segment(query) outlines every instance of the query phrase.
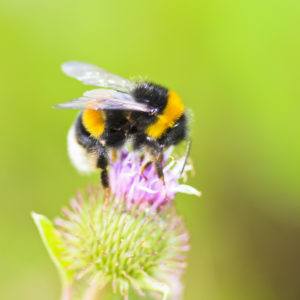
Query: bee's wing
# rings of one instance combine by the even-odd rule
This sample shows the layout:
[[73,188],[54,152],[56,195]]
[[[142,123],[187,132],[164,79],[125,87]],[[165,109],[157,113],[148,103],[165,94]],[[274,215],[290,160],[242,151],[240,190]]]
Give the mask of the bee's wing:
[[132,82],[117,75],[112,74],[101,68],[94,65],[89,64],[81,62],[73,62],[67,62],[62,65],[62,69],[65,74],[69,76],[77,79],[85,84],[90,85],[113,89],[120,91],[127,92],[131,91],[136,84]]
[[85,92],[83,97],[64,103],[56,105],[57,108],[68,109],[82,109],[105,110],[129,110],[136,111],[149,112],[154,113],[153,110],[146,105],[142,103],[136,102],[133,97],[129,94],[113,90],[105,89],[98,89]]

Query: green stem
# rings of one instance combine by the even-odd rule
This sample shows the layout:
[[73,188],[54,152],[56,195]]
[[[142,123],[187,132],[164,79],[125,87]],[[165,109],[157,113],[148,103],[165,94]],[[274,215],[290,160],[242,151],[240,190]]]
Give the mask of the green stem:
[[96,299],[98,300],[98,297],[97,297],[99,289],[98,285],[94,284],[94,285],[89,286],[84,295],[83,300],[96,300]]
[[98,284],[93,284],[87,288],[87,289],[83,297],[83,300],[99,300],[104,298],[105,290],[104,285],[97,283]]
[[62,291],[61,300],[71,300],[72,298],[72,287],[71,285],[68,285],[64,286]]

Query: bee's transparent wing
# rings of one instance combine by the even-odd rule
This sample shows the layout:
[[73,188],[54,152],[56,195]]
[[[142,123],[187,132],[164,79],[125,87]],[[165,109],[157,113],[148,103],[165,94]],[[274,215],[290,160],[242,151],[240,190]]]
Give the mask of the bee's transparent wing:
[[118,91],[129,92],[135,87],[135,83],[121,77],[117,75],[112,74],[101,68],[94,65],[89,64],[81,62],[77,62],[73,61],[74,62],[67,62],[62,65],[62,69],[65,74],[69,76],[77,79],[85,84],[90,85],[113,89]]
[[91,90],[84,93],[83,97],[64,103],[56,105],[57,108],[68,109],[82,109],[105,110],[129,110],[136,111],[149,112],[153,113],[152,109],[146,105],[142,103],[136,102],[133,97],[129,94],[113,90],[105,89],[97,89],[95,90]]

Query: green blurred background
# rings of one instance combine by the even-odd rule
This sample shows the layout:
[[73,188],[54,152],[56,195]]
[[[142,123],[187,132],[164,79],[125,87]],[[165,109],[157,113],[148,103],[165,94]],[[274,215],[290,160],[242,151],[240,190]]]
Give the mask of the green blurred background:
[[173,88],[179,92],[193,112],[192,126],[193,145],[192,154],[197,175],[190,182],[204,193],[200,199],[178,196],[176,205],[186,221],[192,237],[192,248],[185,280],[186,286],[185,299],[221,300],[244,299],[285,299],[300,299],[300,263],[299,110],[299,33],[300,2],[291,0],[281,1],[194,0],[140,1],[1,0],[0,5],[0,105],[0,184],[0,299],[58,299],[60,290],[57,274],[44,249],[30,216],[32,210],[54,217],[77,189],[96,179],[79,176],[69,163],[66,152],[66,133],[75,115],[73,111],[58,111],[51,108],[53,104],[78,96],[87,88],[61,74],[60,63],[69,60],[81,60],[100,65],[113,72],[127,77],[142,75]]

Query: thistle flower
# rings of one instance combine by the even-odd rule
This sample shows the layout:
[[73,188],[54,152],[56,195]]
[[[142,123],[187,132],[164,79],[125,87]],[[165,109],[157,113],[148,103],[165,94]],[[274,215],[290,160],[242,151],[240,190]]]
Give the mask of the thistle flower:
[[[157,209],[170,203],[174,198],[176,193],[178,192],[200,196],[200,192],[188,185],[179,183],[179,179],[186,179],[186,173],[192,170],[191,164],[185,164],[186,157],[184,157],[177,159],[171,157],[173,149],[171,146],[164,154],[163,164],[164,182],[158,177],[157,172],[153,163],[148,164],[149,158],[141,156],[134,152],[122,151],[119,159],[112,163],[110,170],[110,180],[112,191],[116,198],[124,200],[128,208],[134,205],[139,205],[142,207],[152,207],[152,209]],[[143,169],[147,164],[147,166],[143,171]]]
[[[59,271],[66,291],[63,299],[71,300],[70,287],[79,282],[84,282],[98,289],[107,285],[111,285],[114,292],[120,294],[126,299],[131,289],[142,295],[149,291],[162,293],[165,299],[179,299],[182,291],[181,276],[185,268],[186,253],[189,248],[189,237],[181,218],[177,215],[172,202],[177,191],[199,195],[198,191],[186,185],[179,184],[179,179],[184,176],[186,172],[181,173],[183,163],[182,159],[167,162],[171,153],[167,152],[164,158],[164,171],[165,185],[157,176],[154,166],[150,165],[141,174],[141,169],[147,160],[134,153],[130,153],[123,151],[117,161],[113,162],[110,171],[110,179],[112,191],[112,196],[108,204],[104,205],[103,196],[98,189],[90,189],[86,195],[78,194],[71,202],[70,207],[62,209],[62,217],[55,219],[55,225],[45,217],[34,213],[33,217],[48,251]],[[97,299],[90,296],[83,299]],[[186,171],[192,168],[187,164]]]

